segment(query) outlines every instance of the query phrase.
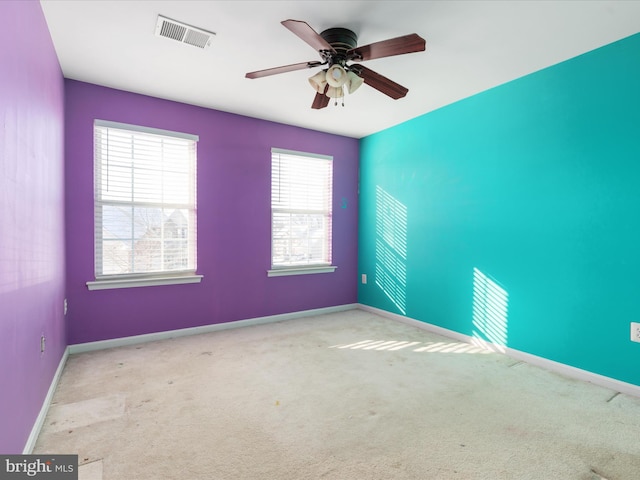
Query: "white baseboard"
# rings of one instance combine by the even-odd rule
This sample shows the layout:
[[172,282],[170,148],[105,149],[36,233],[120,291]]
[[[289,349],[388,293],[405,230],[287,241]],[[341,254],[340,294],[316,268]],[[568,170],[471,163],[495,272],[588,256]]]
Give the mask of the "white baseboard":
[[69,354],[68,346],[65,350],[57,368],[47,393],[35,422],[23,450],[23,455],[31,454],[32,452],[45,420],[54,394],[58,384]]
[[277,322],[312,316],[332,313],[354,309],[358,308],[358,304],[346,304],[344,305],[334,306],[276,315],[255,318],[202,326],[140,335],[107,340],[70,345],[68,348],[70,354],[74,354],[117,347],[125,346],[167,339],[213,332],[223,330]]
[[[482,342],[482,346],[524,362],[574,379],[584,381],[628,395],[640,397],[640,386],[628,383],[544,358],[507,347]],[[478,339],[431,324],[362,304],[358,304],[358,308],[381,316],[426,330],[433,333],[466,343],[478,345]]]

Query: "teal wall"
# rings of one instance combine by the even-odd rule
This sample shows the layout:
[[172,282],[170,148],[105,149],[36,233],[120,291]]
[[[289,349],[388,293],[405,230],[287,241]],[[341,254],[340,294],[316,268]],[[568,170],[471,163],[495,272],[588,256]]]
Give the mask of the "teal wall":
[[640,386],[640,344],[630,342],[630,321],[640,322],[640,33],[570,60],[500,86],[361,140],[359,272],[368,276],[367,284],[359,285],[359,302]]

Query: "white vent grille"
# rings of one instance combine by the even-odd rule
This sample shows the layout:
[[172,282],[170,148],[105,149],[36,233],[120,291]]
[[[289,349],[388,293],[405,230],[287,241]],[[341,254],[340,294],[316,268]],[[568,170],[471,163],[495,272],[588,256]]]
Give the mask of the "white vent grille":
[[159,15],[155,31],[156,36],[168,38],[203,49],[210,47],[215,33],[210,32],[181,23]]

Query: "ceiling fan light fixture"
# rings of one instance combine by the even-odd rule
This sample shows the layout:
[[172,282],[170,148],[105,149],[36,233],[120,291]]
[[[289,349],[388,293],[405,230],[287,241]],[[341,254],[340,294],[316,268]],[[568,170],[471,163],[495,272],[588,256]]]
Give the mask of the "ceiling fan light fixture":
[[346,70],[341,66],[337,64],[334,64],[327,70],[326,75],[326,79],[328,84],[332,87],[342,87],[346,83],[348,78]]
[[353,93],[364,83],[364,79],[358,76],[352,71],[347,71],[347,80],[346,84],[349,94]]
[[329,86],[326,93],[326,96],[330,98],[340,98],[344,97],[344,94],[343,87],[337,87]]
[[322,70],[311,77],[308,80],[311,86],[319,93],[324,93],[325,88],[327,84],[326,75],[326,70]]

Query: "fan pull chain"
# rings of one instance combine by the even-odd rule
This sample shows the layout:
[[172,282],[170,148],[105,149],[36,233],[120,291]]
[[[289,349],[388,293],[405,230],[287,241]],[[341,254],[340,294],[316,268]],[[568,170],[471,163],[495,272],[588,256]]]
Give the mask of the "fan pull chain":
[[[342,103],[342,107],[344,107],[344,87],[340,87],[340,88],[342,91],[342,97],[341,95]],[[335,100],[334,106],[337,106],[338,104],[338,97],[336,97]]]

